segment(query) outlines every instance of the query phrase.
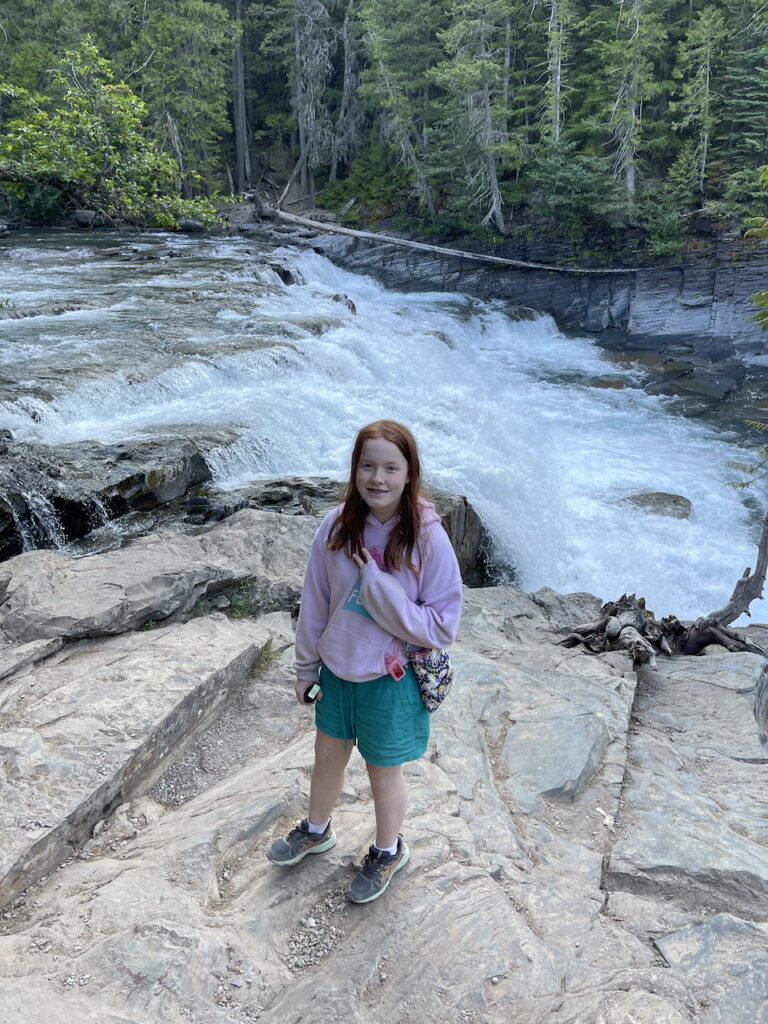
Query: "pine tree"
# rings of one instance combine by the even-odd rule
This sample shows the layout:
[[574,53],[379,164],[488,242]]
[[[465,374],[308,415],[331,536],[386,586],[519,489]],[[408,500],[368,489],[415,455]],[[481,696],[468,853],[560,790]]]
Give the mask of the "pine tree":
[[745,167],[755,168],[768,161],[768,22],[768,16],[763,5],[745,0],[735,0],[727,5],[729,17],[724,43],[726,47],[723,92],[723,155],[731,172]]
[[502,234],[506,231],[500,180],[503,168],[514,166],[519,156],[518,146],[509,129],[509,108],[511,100],[511,14],[508,0],[470,0],[452,7],[450,27],[439,35],[450,59],[441,62],[429,77],[444,89],[447,97],[444,106],[443,139],[450,138],[449,124],[452,128],[454,156],[462,164],[464,181],[469,204],[481,207],[483,227],[491,221]]
[[695,142],[694,157],[698,179],[698,190],[702,195],[705,190],[705,179],[713,134],[718,123],[722,97],[715,87],[722,72],[719,64],[724,36],[724,16],[712,6],[707,6],[698,14],[685,40],[679,44],[679,63],[676,72],[682,81],[681,96],[679,100],[670,104],[670,112],[683,116],[672,127],[683,131],[695,127]]
[[436,34],[446,23],[443,5],[436,0],[424,0],[416,6],[406,0],[363,0],[360,19],[368,66],[363,75],[363,92],[372,111],[377,115],[382,136],[397,150],[400,159],[413,176],[417,196],[434,221],[436,214],[429,178],[429,166],[432,159],[431,134],[439,115],[435,102],[434,89],[430,86],[429,73],[439,60],[440,52]]

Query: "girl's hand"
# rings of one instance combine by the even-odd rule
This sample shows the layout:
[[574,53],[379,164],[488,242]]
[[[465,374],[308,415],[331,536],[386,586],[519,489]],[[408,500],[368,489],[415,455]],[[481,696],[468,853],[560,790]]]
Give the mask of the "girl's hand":
[[[316,684],[312,681],[298,679],[295,684],[295,692],[297,700],[300,704],[307,706],[311,706],[313,702],[305,700],[305,697],[308,691]],[[322,688],[317,692],[316,700],[322,700]]]
[[373,557],[367,549],[363,547],[362,552],[362,558],[356,553],[351,556],[356,565],[361,569],[368,563],[374,560]]

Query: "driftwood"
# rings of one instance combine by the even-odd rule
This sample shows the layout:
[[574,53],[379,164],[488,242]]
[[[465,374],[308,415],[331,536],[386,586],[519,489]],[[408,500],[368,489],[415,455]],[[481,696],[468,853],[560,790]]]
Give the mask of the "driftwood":
[[542,264],[506,258],[428,244],[375,232],[362,231],[317,221],[280,210],[279,205],[283,201],[284,195],[278,200],[278,206],[270,215],[288,222],[320,231],[345,235],[370,241],[415,249],[485,263],[490,263],[560,273],[589,275],[624,274],[633,274],[637,271],[633,268],[608,269],[604,268],[582,268]]
[[[616,650],[626,650],[635,665],[646,663],[656,669],[656,655],[695,655],[711,644],[718,644],[733,652],[746,651],[768,656],[768,652],[743,634],[729,628],[731,623],[742,614],[749,614],[750,602],[761,597],[768,566],[768,515],[764,518],[755,571],[747,568],[726,605],[686,626],[673,615],[657,621],[652,612],[646,609],[645,600],[634,595],[624,595],[617,601],[604,604],[599,619],[573,627],[560,644],[566,647],[582,646],[594,653]],[[768,704],[768,691],[765,700]]]
[[756,686],[754,702],[754,713],[758,728],[758,734],[760,742],[764,748],[768,750],[768,664],[763,669]]

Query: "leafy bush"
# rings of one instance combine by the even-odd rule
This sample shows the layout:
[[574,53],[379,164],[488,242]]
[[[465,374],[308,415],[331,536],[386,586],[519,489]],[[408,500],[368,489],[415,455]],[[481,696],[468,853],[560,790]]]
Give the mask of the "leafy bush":
[[45,98],[8,84],[0,84],[0,98],[9,115],[0,144],[0,179],[12,190],[21,209],[30,208],[51,217],[70,204],[94,210],[100,218],[109,221],[121,220],[172,227],[184,215],[210,223],[216,218],[212,205],[199,200],[188,201],[180,199],[178,166],[170,156],[163,154],[145,130],[141,119],[147,115],[145,105],[123,82],[114,83],[110,62],[101,57],[88,36],[77,51],[66,53],[62,67],[54,73],[49,96]]

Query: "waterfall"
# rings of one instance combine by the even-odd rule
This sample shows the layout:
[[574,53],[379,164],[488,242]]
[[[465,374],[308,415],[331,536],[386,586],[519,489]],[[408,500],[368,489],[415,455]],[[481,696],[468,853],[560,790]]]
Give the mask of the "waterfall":
[[[355,430],[380,416],[398,419],[411,426],[421,446],[428,486],[465,493],[485,520],[500,555],[516,567],[525,590],[547,585],[561,591],[588,590],[607,600],[632,591],[645,596],[653,612],[693,618],[723,604],[745,567],[753,564],[765,489],[743,493],[727,486],[733,474],[725,462],[749,459],[729,435],[708,424],[677,415],[669,400],[644,392],[640,371],[610,362],[591,339],[565,336],[549,318],[459,294],[401,294],[338,268],[309,249],[275,248],[260,253],[254,240],[139,236],[118,258],[96,239],[63,257],[62,235],[26,247],[24,261],[7,260],[0,269],[0,294],[44,308],[68,295],[73,313],[0,322],[0,370],[5,380],[25,381],[26,387],[0,387],[0,423],[18,438],[53,445],[89,440],[108,442],[184,436],[202,445],[218,488],[234,489],[257,477],[297,474],[344,478]],[[659,491],[683,495],[693,503],[689,519],[663,517],[626,502],[634,494]],[[753,618],[768,620],[768,608],[753,603]]]

